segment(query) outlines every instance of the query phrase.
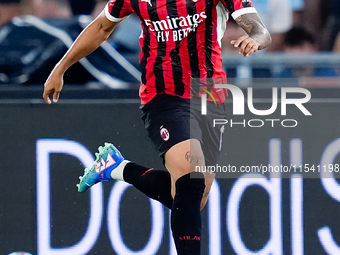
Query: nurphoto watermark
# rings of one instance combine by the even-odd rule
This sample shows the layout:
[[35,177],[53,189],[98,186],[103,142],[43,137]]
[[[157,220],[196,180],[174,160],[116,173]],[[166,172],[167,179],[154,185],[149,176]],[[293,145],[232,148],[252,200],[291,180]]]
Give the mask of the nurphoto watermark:
[[[277,110],[280,99],[281,111],[281,116],[287,116],[287,105],[294,105],[306,116],[313,116],[304,104],[308,103],[311,99],[311,95],[310,91],[304,88],[286,87],[281,88],[281,98],[278,97],[278,87],[273,87],[272,89],[271,108],[263,110],[254,108],[253,88],[247,88],[247,97],[246,99],[241,89],[234,85],[228,84],[215,84],[210,87],[210,91],[204,88],[199,88],[205,92],[200,95],[201,101],[201,115],[207,115],[207,111],[208,95],[216,105],[217,103],[216,97],[218,97],[218,93],[224,92],[231,93],[233,98],[233,108],[232,115],[245,115],[245,105],[247,105],[250,112],[257,116],[268,116],[272,114]],[[275,119],[271,118],[261,119],[252,119],[239,121],[235,121],[231,118],[227,119],[213,119],[212,126],[229,124],[232,127],[238,125],[245,127],[262,127],[267,124],[274,128],[276,124],[280,124],[283,127],[295,127],[298,125],[298,121],[294,119]],[[299,94],[304,96],[301,98],[288,98],[288,94]],[[220,101],[219,103],[224,103]]]

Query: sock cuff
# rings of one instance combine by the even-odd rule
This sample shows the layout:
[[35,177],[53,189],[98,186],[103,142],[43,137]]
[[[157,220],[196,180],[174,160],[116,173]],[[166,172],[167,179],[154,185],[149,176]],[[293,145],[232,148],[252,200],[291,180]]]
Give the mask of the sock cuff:
[[123,160],[111,173],[111,177],[116,180],[120,180],[124,181],[123,174],[125,166],[131,161],[125,160]]

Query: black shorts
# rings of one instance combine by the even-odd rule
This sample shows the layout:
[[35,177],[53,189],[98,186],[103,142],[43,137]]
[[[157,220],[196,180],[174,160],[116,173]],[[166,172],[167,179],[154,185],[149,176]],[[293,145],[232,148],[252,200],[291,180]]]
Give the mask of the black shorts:
[[191,100],[169,95],[158,95],[147,104],[141,106],[142,116],[146,130],[153,143],[162,157],[171,147],[183,141],[190,139],[198,139],[201,143],[204,156],[206,161],[206,165],[216,165],[219,157],[222,144],[222,139],[224,130],[224,126],[220,125],[213,127],[213,119],[226,119],[227,115],[226,113],[225,104],[217,105],[207,102],[207,115],[201,115],[201,105],[199,101],[195,103]]

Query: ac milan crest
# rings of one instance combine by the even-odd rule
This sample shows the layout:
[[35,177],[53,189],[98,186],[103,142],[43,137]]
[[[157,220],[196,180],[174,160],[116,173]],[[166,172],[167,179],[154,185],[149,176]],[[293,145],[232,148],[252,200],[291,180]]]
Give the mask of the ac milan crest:
[[169,131],[165,128],[161,128],[160,133],[161,137],[164,141],[168,141],[170,137],[170,135]]

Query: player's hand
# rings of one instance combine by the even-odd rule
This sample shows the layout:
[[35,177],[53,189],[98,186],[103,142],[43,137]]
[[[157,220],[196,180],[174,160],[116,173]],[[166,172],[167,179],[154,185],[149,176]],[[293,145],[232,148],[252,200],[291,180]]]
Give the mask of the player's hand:
[[47,104],[51,104],[51,98],[53,98],[53,102],[55,103],[58,102],[59,96],[63,86],[63,75],[57,75],[56,73],[52,72],[46,81],[44,85],[44,88],[43,97]]
[[235,46],[233,47],[238,47],[239,49],[239,53],[243,55],[248,57],[249,56],[258,50],[260,44],[257,42],[252,38],[248,36],[242,36],[237,39],[238,40],[232,40],[230,43]]

